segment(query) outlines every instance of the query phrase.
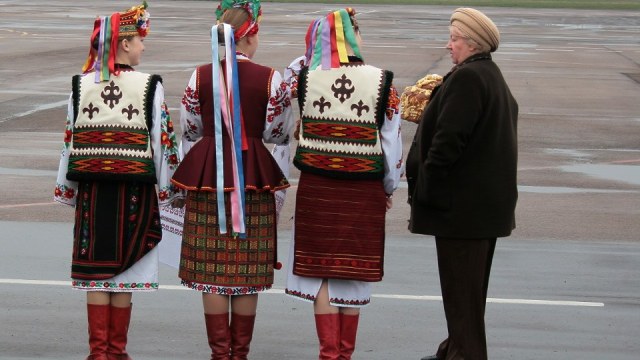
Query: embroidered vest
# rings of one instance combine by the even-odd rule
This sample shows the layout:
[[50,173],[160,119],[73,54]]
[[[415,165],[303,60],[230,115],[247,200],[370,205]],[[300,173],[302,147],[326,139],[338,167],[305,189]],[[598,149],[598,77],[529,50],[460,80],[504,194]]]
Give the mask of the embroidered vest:
[[68,180],[104,180],[156,182],[155,170],[150,142],[149,130],[152,123],[153,100],[157,83],[162,81],[159,76],[132,71],[123,71],[117,76],[112,76],[108,82],[95,83],[93,73],[82,76],[77,74],[73,79],[74,123],[67,176]]
[[376,179],[384,177],[384,163],[379,131],[383,124],[393,73],[365,64],[348,64],[334,69],[308,71],[307,67],[301,72],[299,80],[299,101],[302,119],[299,142],[293,162],[298,169],[335,178],[356,179]]

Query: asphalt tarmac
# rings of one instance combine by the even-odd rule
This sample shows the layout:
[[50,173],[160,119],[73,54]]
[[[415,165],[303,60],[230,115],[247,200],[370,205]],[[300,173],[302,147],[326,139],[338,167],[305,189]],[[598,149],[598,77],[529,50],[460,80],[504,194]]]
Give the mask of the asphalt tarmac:
[[[490,359],[637,359],[640,352],[640,134],[640,12],[481,8],[501,28],[501,46],[494,55],[520,105],[517,228],[511,237],[498,240],[492,273],[486,317]],[[71,76],[79,72],[86,57],[93,18],[134,5],[123,1],[39,1],[0,1],[0,222],[0,359],[80,359],[87,355],[87,338],[84,294],[71,290],[68,279],[71,248],[72,209],[52,202]],[[385,279],[374,286],[372,304],[363,310],[354,360],[415,360],[433,351],[447,333],[441,304],[433,237],[411,235],[407,230],[406,186],[404,182],[394,196],[394,208],[388,213]],[[366,62],[395,72],[395,86],[401,91],[429,72],[444,75],[452,66],[446,49],[448,18],[455,7],[357,5],[358,16],[365,43],[363,52]],[[134,359],[205,359],[208,355],[200,295],[179,287],[175,269],[162,264],[160,292],[136,295],[128,349]],[[195,65],[210,61],[209,30],[213,22],[215,1],[150,1],[152,23],[141,65],[136,69],[163,75],[167,102],[177,123],[181,95]],[[318,353],[311,305],[283,295],[285,271],[277,272],[273,291],[261,296],[251,355],[256,360],[315,359]],[[310,21],[335,8],[329,5],[264,3],[259,48],[255,61],[281,70],[304,51],[303,36]],[[287,257],[295,188],[290,189],[279,227],[279,255]],[[415,124],[402,124],[406,150],[415,130]],[[295,185],[299,173],[292,168],[290,177]]]

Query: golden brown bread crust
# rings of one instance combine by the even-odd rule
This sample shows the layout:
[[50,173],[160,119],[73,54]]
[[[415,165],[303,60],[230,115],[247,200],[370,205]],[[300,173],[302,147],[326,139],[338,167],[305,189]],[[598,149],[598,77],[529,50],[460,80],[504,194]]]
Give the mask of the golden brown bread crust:
[[402,112],[401,117],[407,121],[418,122],[419,118],[430,99],[431,91],[442,82],[442,76],[435,74],[429,74],[416,82],[416,84],[405,88],[400,98],[402,107]]

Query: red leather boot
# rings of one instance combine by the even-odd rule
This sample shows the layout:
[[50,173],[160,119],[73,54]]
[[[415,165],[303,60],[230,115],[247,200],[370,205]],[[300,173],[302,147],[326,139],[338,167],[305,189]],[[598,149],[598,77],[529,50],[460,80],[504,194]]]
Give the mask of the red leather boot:
[[205,319],[208,342],[212,352],[211,356],[211,360],[230,360],[231,337],[229,323],[229,313],[225,313],[223,314],[205,314]]
[[88,329],[90,353],[86,359],[87,360],[107,360],[107,353],[109,337],[110,305],[101,305],[87,304]]
[[111,304],[111,314],[109,330],[109,343],[107,353],[107,360],[131,360],[126,350],[126,346],[128,341],[128,331],[131,317],[132,305],[126,308],[116,307]]
[[340,360],[350,360],[353,353],[355,349],[356,338],[358,326],[359,319],[359,315],[348,315],[340,313]]
[[241,315],[232,313],[231,318],[231,360],[247,360],[253,333],[255,320],[256,315]]
[[319,360],[336,360],[340,359],[340,314],[336,313],[337,314],[315,314],[316,329],[320,347]]

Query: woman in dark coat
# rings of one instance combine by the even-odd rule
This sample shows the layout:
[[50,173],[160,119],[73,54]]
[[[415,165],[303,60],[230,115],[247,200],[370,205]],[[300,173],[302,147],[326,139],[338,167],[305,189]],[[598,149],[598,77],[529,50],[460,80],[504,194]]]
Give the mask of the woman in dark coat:
[[509,236],[515,227],[515,208],[517,197],[517,120],[518,106],[498,67],[492,60],[490,53],[497,49],[499,42],[499,31],[490,19],[476,9],[458,8],[451,17],[450,38],[447,46],[455,66],[444,78],[442,84],[433,91],[430,102],[423,114],[407,159],[407,174],[411,212],[409,230],[413,233],[435,236],[442,294],[449,336],[440,344],[437,354],[422,359],[487,359],[484,314],[491,263],[497,238]]

